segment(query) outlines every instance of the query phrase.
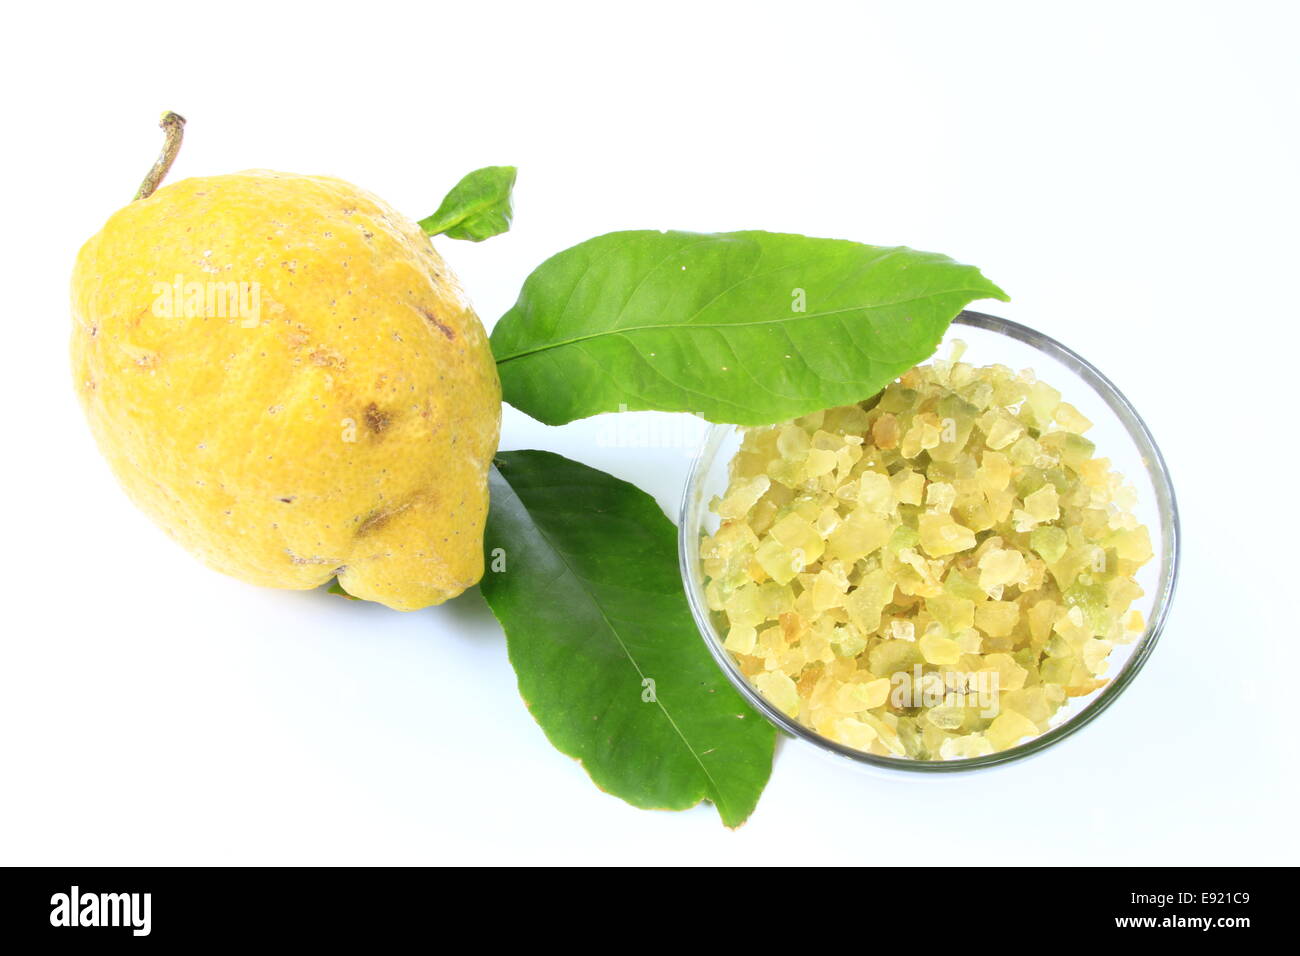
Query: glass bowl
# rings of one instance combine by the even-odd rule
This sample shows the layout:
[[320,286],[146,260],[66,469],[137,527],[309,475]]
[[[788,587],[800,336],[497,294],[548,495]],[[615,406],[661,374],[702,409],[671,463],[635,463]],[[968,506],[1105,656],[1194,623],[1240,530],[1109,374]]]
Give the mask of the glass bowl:
[[1109,658],[1109,683],[1086,696],[1070,699],[1055,715],[1049,731],[1006,750],[973,758],[928,761],[866,753],[828,739],[775,708],[748,682],[724,647],[719,617],[707,608],[699,551],[700,538],[716,529],[719,519],[708,510],[708,501],[726,491],[729,464],[740,444],[741,430],[728,424],[709,427],[693,462],[682,499],[679,524],[679,554],[684,585],[693,616],[711,654],[740,693],[782,732],[858,764],[921,773],[943,773],[985,768],[1021,759],[1058,743],[1099,716],[1133,680],[1154,647],[1164,625],[1177,580],[1179,557],[1179,523],[1175,497],[1167,467],[1148,429],[1132,405],[1098,369],[1064,345],[1031,328],[994,316],[965,310],[954,320],[937,354],[946,355],[952,340],[959,339],[969,346],[961,360],[977,366],[1000,364],[1016,369],[1031,368],[1041,380],[1053,386],[1095,424],[1087,435],[1096,445],[1096,455],[1110,458],[1113,467],[1137,490],[1138,503],[1133,513],[1150,530],[1155,557],[1136,574],[1145,595],[1132,604],[1147,620],[1146,630],[1136,641],[1114,647]]

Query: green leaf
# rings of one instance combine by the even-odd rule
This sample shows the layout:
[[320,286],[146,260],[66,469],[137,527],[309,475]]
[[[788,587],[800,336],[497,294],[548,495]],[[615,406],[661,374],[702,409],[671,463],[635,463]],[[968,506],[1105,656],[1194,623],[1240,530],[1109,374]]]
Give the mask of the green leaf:
[[546,451],[499,452],[490,478],[491,504],[485,542],[487,569],[480,589],[506,632],[509,656],[526,704],[554,747],[580,761],[598,787],[638,807],[685,810],[706,798],[714,804],[726,826],[737,827],[750,815],[770,775],[775,729],[747,705],[726,680],[704,647],[687,605],[678,566],[675,528],[648,494],[605,473]]
[[867,398],[914,365],[932,355],[952,318],[973,299],[1007,297],[977,270],[937,254],[844,241],[754,231],[718,234],[635,231],[604,234],[548,259],[527,278],[516,305],[496,324],[491,339],[507,402],[549,425],[621,409],[693,412],[711,421],[747,425],[767,424]]
[[360,600],[346,591],[339,583],[337,578],[333,578],[327,588],[327,593],[338,595],[354,601]]
[[512,193],[517,171],[514,166],[493,166],[480,169],[468,174],[448,193],[435,213],[419,223],[424,232],[431,236],[443,234],[451,238],[468,240],[477,242],[508,231],[513,218]]

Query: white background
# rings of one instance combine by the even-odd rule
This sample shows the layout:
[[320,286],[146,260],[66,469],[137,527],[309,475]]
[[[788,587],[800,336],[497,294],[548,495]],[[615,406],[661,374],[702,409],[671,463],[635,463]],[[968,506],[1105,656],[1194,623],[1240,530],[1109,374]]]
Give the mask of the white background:
[[[600,4],[593,6],[406,3],[13,5],[7,12],[0,81],[6,97],[3,228],[3,634],[0,638],[0,864],[507,862],[702,863],[1296,863],[1297,420],[1297,18],[1287,3]],[[1024,765],[952,779],[903,779],[847,769],[791,742],[780,746],[770,787],[748,825],[730,833],[707,805],[685,813],[641,812],[595,790],[579,766],[551,749],[519,700],[499,630],[476,590],[447,606],[406,615],[317,593],[263,591],[202,568],[130,506],[95,450],[69,384],[67,282],[76,250],[132,192],[159,147],[158,113],[180,110],[190,123],[173,179],[259,167],[338,175],[375,191],[417,219],[468,169],[503,162],[520,166],[515,231],[485,244],[438,242],[489,324],[510,306],[526,273],[552,252],[607,230],[646,227],[785,230],[939,250],[982,267],[1015,301],[986,308],[1045,330],[1099,364],[1143,412],[1171,464],[1182,509],[1185,548],[1180,591],[1164,637],[1142,675],[1094,726]],[[546,430],[507,410],[503,448],[548,447],[642,484],[673,514],[688,464],[682,452],[601,448],[597,421]]]

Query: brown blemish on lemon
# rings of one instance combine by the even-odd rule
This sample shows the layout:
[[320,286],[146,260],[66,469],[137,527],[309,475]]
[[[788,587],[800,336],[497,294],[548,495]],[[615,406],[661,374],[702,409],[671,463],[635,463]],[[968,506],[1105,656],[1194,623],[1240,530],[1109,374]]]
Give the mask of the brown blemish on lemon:
[[389,425],[391,421],[391,414],[378,408],[377,403],[371,402],[364,411],[364,421],[371,432],[377,435],[382,433]]
[[426,309],[422,311],[426,320],[445,336],[450,341],[456,338],[454,330],[444,323],[431,311]]

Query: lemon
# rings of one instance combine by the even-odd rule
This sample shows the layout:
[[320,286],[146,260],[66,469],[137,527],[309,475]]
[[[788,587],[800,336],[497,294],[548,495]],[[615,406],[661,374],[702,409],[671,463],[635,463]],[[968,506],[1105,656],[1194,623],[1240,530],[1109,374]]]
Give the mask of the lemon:
[[483,571],[482,537],[488,505],[487,473],[500,433],[500,387],[486,334],[455,278],[420,229],[376,197],[340,180],[259,170],[177,182],[118,211],[80,251],[72,280],[72,358],[76,387],[98,444],[130,497],[176,540],[212,567],[246,581],[276,588],[313,589],[335,576],[350,594],[405,611],[438,604],[476,584]]

